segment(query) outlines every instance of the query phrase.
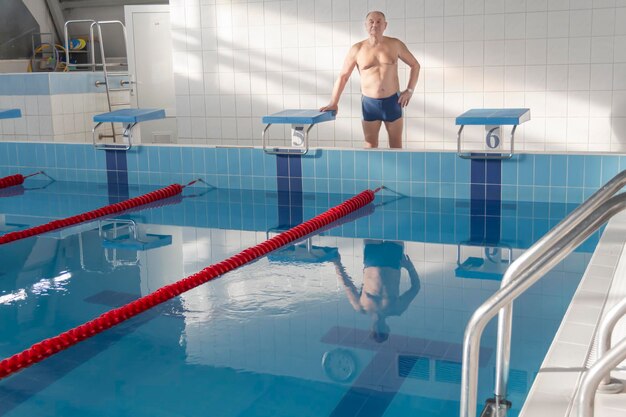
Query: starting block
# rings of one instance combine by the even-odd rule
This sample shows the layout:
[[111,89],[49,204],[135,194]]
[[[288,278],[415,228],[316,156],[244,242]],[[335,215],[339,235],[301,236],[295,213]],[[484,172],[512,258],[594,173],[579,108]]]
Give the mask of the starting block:
[[[323,122],[335,120],[336,112],[332,111],[320,112],[319,110],[307,109],[288,109],[269,115],[263,116],[262,123],[266,124],[262,134],[263,149],[266,153],[273,154],[306,154],[309,148],[308,141],[308,133],[315,124]],[[267,145],[267,139],[268,129],[273,124],[291,124],[291,140],[292,148],[269,148]]]
[[[165,118],[165,111],[162,109],[121,109],[106,113],[96,115],[92,118],[96,124],[92,130],[93,144],[97,149],[112,150],[129,150],[132,146],[132,128],[138,123],[151,120],[161,119]],[[103,123],[122,123],[124,126],[123,137],[127,143],[122,144],[112,143],[102,144],[96,142],[96,129]]]
[[[467,159],[510,159],[514,153],[514,134],[518,125],[530,120],[530,109],[526,108],[512,108],[510,109],[472,109],[462,114],[456,118],[456,125],[460,125],[457,136],[457,155],[462,158]],[[487,147],[491,149],[502,149],[501,126],[508,125],[513,126],[511,131],[510,142],[510,150],[508,154],[495,153],[491,156],[488,152],[486,155],[472,155],[472,153],[464,153],[461,149],[461,133],[466,125],[484,125],[486,134],[485,138]]]
[[20,109],[0,109],[0,119],[18,118],[22,117]]

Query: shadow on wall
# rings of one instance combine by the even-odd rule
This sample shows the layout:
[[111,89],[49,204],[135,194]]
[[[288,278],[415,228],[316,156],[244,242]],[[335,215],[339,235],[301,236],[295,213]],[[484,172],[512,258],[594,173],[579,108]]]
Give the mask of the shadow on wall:
[[616,149],[622,151],[626,144],[626,116],[626,95],[621,95],[616,101],[612,109],[611,125],[612,139],[611,141],[612,145],[612,150],[615,145]]
[[[32,43],[31,34],[40,32],[39,25],[28,9],[21,0],[0,0],[0,27],[0,59],[18,59],[29,58],[32,54]],[[39,37],[35,39],[36,44],[42,41]]]

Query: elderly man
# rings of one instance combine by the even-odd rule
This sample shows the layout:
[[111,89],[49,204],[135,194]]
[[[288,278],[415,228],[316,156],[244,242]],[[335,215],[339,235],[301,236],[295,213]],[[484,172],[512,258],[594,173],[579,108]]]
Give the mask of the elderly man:
[[[366,148],[378,148],[378,135],[383,121],[388,133],[390,148],[402,148],[403,117],[402,110],[410,101],[419,75],[420,65],[403,42],[395,38],[383,36],[387,24],[384,13],[377,11],[367,13],[365,25],[369,38],[361,41],[352,46],[346,57],[338,79],[335,83],[330,103],[320,109],[321,111],[338,110],[338,102],[355,66],[359,69],[361,80],[362,106],[363,118],[362,122]],[[410,66],[410,74],[407,87],[404,91],[400,91],[398,72],[398,58]]]

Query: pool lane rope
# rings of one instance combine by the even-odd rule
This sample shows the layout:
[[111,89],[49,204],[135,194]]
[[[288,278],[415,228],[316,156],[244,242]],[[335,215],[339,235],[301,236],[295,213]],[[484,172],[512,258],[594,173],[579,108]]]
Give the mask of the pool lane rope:
[[43,170],[38,172],[25,176],[21,174],[16,174],[1,178],[0,179],[0,189],[11,187],[23,184],[25,179],[39,174],[46,175]]
[[92,221],[99,218],[127,211],[131,209],[175,196],[181,194],[184,188],[189,186],[200,180],[195,180],[185,185],[173,184],[155,191],[120,202],[109,205],[87,212],[66,218],[53,221],[27,229],[11,232],[4,235],[0,236],[0,245],[22,239],[68,227],[85,222]]
[[50,338],[44,340],[19,353],[0,361],[0,379],[4,378],[108,329],[158,305],[167,301],[239,267],[251,262],[283,246],[309,235],[351,213],[369,204],[374,200],[375,194],[381,187],[374,190],[366,190],[344,202],[309,220],[213,265],[209,266],[194,274],[171,284],[166,285],[151,293],[123,306],[111,310],[88,322]]

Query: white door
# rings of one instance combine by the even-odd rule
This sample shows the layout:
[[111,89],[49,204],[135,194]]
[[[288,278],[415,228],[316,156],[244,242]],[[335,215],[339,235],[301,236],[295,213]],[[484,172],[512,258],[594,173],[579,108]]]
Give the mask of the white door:
[[143,5],[141,6],[125,6],[125,19],[128,35],[128,42],[127,49],[128,53],[129,71],[133,76],[134,83],[134,94],[131,98],[134,107],[143,108],[160,108],[166,110],[166,119],[140,123],[141,143],[175,143],[177,138],[177,131],[175,110],[176,106],[172,60],[172,46],[170,24],[169,5]]

